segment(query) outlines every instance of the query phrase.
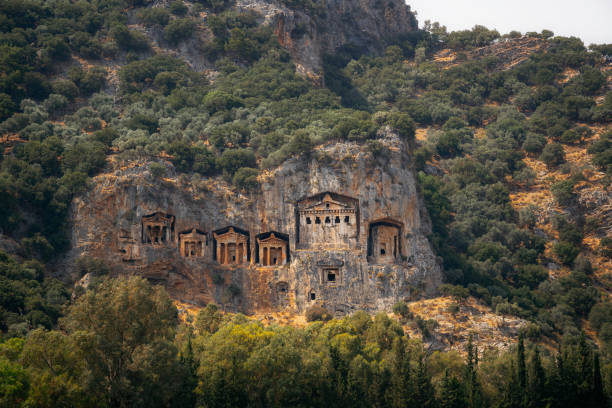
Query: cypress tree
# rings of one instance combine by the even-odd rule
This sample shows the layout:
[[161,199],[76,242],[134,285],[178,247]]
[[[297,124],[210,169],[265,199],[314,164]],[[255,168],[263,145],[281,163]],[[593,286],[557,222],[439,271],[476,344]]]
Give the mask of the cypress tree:
[[542,365],[538,348],[536,347],[533,354],[530,374],[529,376],[527,396],[527,407],[532,408],[538,408],[544,405],[545,393],[546,375]]
[[435,392],[429,376],[428,377],[426,366],[423,358],[419,359],[419,360],[414,379],[415,386],[414,387],[415,391],[412,399],[415,407],[426,408],[431,408],[436,406],[435,396]]
[[462,385],[456,377],[449,375],[448,369],[446,369],[444,378],[443,378],[441,386],[440,401],[440,408],[464,408],[466,404]]
[[467,403],[470,408],[473,408],[481,406],[482,401],[480,388],[478,382],[477,376],[478,356],[478,350],[473,344],[473,339],[470,334],[467,347],[467,360],[465,378]]
[[180,353],[180,363],[185,372],[185,376],[183,379],[183,386],[184,390],[181,394],[180,401],[174,401],[173,406],[186,408],[195,406],[196,402],[196,397],[194,392],[198,383],[197,371],[198,367],[198,363],[194,356],[191,340],[191,334],[189,334],[187,338],[187,343],[185,349],[185,351]]
[[347,395],[347,389],[348,385],[347,383],[348,371],[349,371],[347,363],[341,358],[338,348],[330,344],[330,355],[333,372],[332,375],[334,380],[335,388],[332,392],[337,404],[340,405],[344,403]]
[[520,382],[518,378],[518,374],[515,368],[514,362],[512,360],[510,370],[510,378],[507,383],[502,404],[502,407],[509,408],[519,408],[523,407],[524,393],[520,386]]
[[599,354],[596,351],[593,355],[593,388],[591,394],[591,406],[595,408],[604,407],[608,406],[606,396],[604,392],[600,366]]
[[517,350],[517,365],[518,383],[522,392],[526,391],[526,384],[527,380],[526,371],[525,352],[524,341],[524,337],[521,332],[519,339]]
[[410,361],[406,355],[403,337],[398,337],[394,340],[393,347],[393,352],[394,358],[392,370],[392,407],[397,408],[405,407],[409,404],[410,396]]

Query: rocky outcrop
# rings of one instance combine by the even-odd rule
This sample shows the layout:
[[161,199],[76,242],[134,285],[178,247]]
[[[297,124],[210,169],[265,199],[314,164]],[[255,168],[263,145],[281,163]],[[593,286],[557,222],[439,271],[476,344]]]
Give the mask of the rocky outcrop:
[[392,40],[396,40],[418,28],[417,21],[409,6],[402,0],[329,0],[312,2],[317,6],[309,10],[291,9],[278,2],[262,0],[238,0],[235,7],[241,11],[254,11],[261,15],[264,23],[272,26],[281,45],[288,49],[296,63],[298,72],[318,82],[322,82],[322,59],[325,54],[332,54],[342,47],[350,47],[362,53],[380,54]]
[[[452,66],[457,65],[463,61],[475,60],[492,57],[496,58],[496,63],[498,68],[504,70],[510,69],[528,60],[531,55],[540,52],[545,51],[552,45],[547,40],[535,37],[521,37],[515,38],[498,40],[490,45],[469,50],[466,50],[460,53],[452,49],[444,49],[437,52],[433,57],[434,62],[446,66]],[[458,54],[463,54],[460,59]]]
[[[334,143],[319,148],[309,157],[297,157],[260,176],[260,191],[246,195],[233,191],[221,178],[207,179],[176,177],[170,163],[166,161],[169,177],[159,181],[152,177],[145,162],[131,162],[123,168],[116,160],[114,171],[95,177],[92,191],[74,201],[71,209],[72,245],[66,265],[83,255],[104,259],[115,274],[137,274],[164,285],[177,300],[198,304],[213,302],[232,310],[250,313],[281,310],[300,312],[317,303],[340,315],[358,309],[389,310],[397,300],[418,298],[433,294],[441,279],[441,272],[426,237],[429,230],[428,219],[419,197],[407,146],[387,128],[379,133],[379,141],[390,151],[384,160],[374,158],[368,149],[355,143]],[[308,226],[314,231],[308,238],[304,234]]]

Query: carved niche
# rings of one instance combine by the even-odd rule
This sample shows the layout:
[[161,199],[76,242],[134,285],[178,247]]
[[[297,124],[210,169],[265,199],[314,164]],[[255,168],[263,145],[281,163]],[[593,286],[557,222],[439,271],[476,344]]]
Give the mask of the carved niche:
[[284,307],[288,306],[289,302],[289,286],[287,282],[278,282],[276,285],[276,301],[278,306]]
[[158,212],[142,217],[142,243],[148,244],[159,245],[165,244],[174,241],[174,227],[175,217],[172,215],[159,212]]
[[401,241],[403,225],[401,222],[388,218],[373,222],[369,224],[368,244],[368,258],[371,263],[379,264],[394,263],[402,258],[401,248]]
[[132,263],[141,260],[139,248],[136,241],[132,237],[128,231],[124,229],[121,229],[119,235],[119,251],[121,254],[121,259],[123,262]]
[[288,235],[272,231],[271,231],[257,235],[256,240],[256,263],[262,266],[274,266],[285,265],[289,259]]
[[327,247],[352,247],[356,245],[359,234],[359,205],[357,199],[329,192],[325,192],[299,201],[296,210],[296,246],[303,248],[322,246]]
[[179,252],[181,256],[189,258],[196,257],[203,257],[205,254],[205,249],[207,245],[207,238],[206,233],[195,228],[179,233]]
[[250,243],[248,231],[236,227],[230,226],[213,232],[213,236],[214,258],[218,263],[223,265],[240,264],[250,261]]

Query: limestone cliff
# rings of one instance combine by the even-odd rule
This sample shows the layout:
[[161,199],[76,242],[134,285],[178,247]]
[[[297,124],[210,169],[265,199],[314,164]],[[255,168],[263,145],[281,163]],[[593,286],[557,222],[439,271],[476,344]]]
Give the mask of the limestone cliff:
[[403,0],[329,0],[313,2],[318,6],[313,10],[303,10],[287,7],[275,1],[263,0],[238,0],[235,7],[241,11],[254,11],[262,16],[263,23],[272,26],[281,45],[288,49],[294,59],[298,71],[316,81],[322,81],[322,59],[325,54],[332,54],[342,47],[350,47],[363,53],[380,54],[391,39],[397,39],[404,35],[417,30],[417,20]]
[[416,298],[434,293],[441,279],[441,272],[426,238],[429,226],[419,197],[407,146],[389,129],[379,132],[380,142],[390,150],[385,160],[375,159],[367,148],[354,143],[336,143],[317,148],[310,158],[297,157],[260,176],[260,191],[245,195],[232,190],[221,178],[207,179],[176,177],[171,164],[165,161],[170,177],[159,181],[152,177],[145,162],[131,161],[124,167],[113,157],[114,171],[96,176],[90,192],[74,201],[71,211],[72,248],[67,257],[68,264],[82,254],[99,258],[111,265],[114,274],[138,274],[165,285],[176,299],[197,304],[215,302],[229,309],[250,313],[280,310],[302,312],[311,305],[320,304],[339,315],[358,309],[387,310],[398,300]]

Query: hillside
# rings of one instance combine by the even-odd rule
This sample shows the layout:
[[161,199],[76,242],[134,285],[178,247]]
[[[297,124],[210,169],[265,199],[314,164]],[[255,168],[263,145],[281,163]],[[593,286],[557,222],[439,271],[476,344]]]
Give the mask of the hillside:
[[436,22],[418,25],[413,11],[401,1],[337,0],[65,1],[11,0],[0,3],[0,208],[0,404],[11,406],[545,406],[604,406],[612,393],[612,214],[610,176],[612,169],[612,47],[608,44],[586,46],[579,39],[555,36],[553,32],[500,34],[482,26],[450,33]]

